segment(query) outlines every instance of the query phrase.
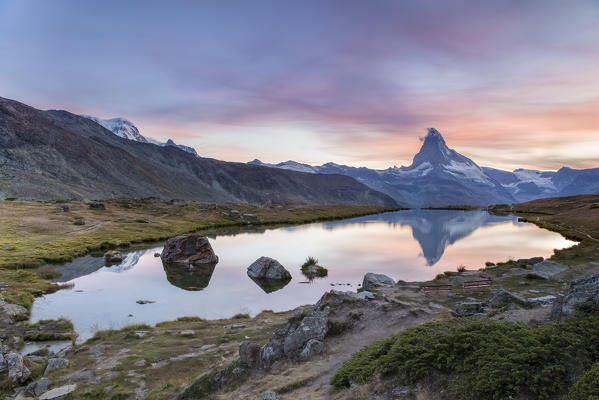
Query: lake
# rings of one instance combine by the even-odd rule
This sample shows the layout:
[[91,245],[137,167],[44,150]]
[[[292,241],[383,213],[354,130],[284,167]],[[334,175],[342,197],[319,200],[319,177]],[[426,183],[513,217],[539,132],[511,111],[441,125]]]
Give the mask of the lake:
[[[532,224],[519,222],[513,216],[495,216],[483,211],[406,210],[343,220],[277,228],[239,227],[206,233],[220,260],[214,269],[200,269],[194,272],[163,267],[161,260],[153,255],[162,250],[161,246],[129,252],[120,265],[106,266],[103,257],[86,256],[56,268],[64,274],[55,281],[72,283],[74,288],[62,290],[36,299],[31,312],[31,321],[64,317],[72,321],[81,341],[90,337],[96,330],[117,329],[132,324],[145,323],[150,325],[184,316],[197,316],[207,319],[227,318],[239,313],[256,314],[263,310],[281,311],[316,302],[329,289],[357,291],[366,272],[384,273],[396,280],[413,281],[426,281],[445,271],[455,271],[461,264],[470,269],[482,268],[486,261],[504,261],[510,258],[548,257],[556,250],[576,244],[556,233],[541,229]],[[292,280],[283,287],[261,287],[246,275],[247,267],[260,256],[268,256],[276,259],[291,272]],[[329,272],[327,277],[309,281],[301,274],[300,267],[308,256],[316,257]],[[137,300],[151,300],[151,304],[137,304]]]

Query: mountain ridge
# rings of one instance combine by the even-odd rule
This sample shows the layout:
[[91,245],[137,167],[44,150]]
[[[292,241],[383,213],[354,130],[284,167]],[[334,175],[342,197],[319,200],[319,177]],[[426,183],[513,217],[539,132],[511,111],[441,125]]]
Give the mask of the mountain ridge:
[[392,167],[380,170],[327,163],[317,166],[299,163],[291,160],[276,164],[266,164],[257,159],[248,162],[251,164],[283,169],[298,170],[311,173],[338,173],[350,176],[364,184],[389,195],[399,203],[415,207],[429,207],[471,205],[486,206],[492,204],[522,202],[547,197],[599,193],[599,168],[577,170],[565,166],[556,171],[542,171],[523,169],[508,171],[480,166],[472,160],[449,148],[440,132],[434,128],[429,128],[419,151],[414,157],[411,166]]
[[332,176],[308,174],[229,162],[195,156],[173,146],[160,146],[121,138],[92,120],[61,110],[42,111],[18,102],[0,97],[0,198],[47,200],[66,199],[98,199],[120,197],[157,197],[165,199],[185,199],[205,202],[267,204],[367,204],[394,207],[398,206],[391,198],[364,185],[347,176],[338,175]]

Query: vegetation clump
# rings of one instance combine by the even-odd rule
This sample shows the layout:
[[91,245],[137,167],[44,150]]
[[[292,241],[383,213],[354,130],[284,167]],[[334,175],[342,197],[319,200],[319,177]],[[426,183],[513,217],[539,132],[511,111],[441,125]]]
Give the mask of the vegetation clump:
[[[433,378],[440,385],[447,388],[452,397],[462,400],[511,398],[528,397],[543,399],[566,393],[568,388],[584,370],[599,360],[599,313],[572,316],[561,322],[532,328],[520,323],[510,323],[462,318],[433,322],[409,329],[368,346],[356,353],[336,373],[330,382],[337,388],[347,387],[354,383],[362,384],[370,382],[377,376],[393,380],[397,383],[412,386],[427,378]],[[582,388],[596,375],[591,375],[578,385]]]
[[328,270],[318,264],[318,259],[309,256],[301,267],[302,272],[308,279],[312,280],[316,278],[326,277],[328,274]]

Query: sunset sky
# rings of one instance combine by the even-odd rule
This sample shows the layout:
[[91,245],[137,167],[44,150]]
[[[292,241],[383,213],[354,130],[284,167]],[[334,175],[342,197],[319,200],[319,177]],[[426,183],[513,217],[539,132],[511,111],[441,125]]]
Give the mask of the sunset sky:
[[520,167],[556,169],[564,165],[581,168],[599,166],[599,1],[394,1],[308,0],[174,1],[62,1],[0,0],[0,95],[43,109],[58,108],[105,118],[124,117],[135,123],[144,135],[194,146],[201,156],[244,162],[256,158],[269,163],[292,159],[313,164],[330,162],[379,168],[409,164],[429,126],[442,131],[449,145],[482,165],[508,169]]

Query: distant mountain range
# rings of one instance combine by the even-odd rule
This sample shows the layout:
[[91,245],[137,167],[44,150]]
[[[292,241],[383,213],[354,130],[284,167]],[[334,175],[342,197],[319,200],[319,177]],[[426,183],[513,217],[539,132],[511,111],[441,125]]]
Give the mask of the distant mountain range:
[[564,167],[557,171],[542,171],[519,169],[512,172],[479,166],[473,161],[448,147],[440,132],[430,127],[419,152],[415,156],[411,165],[406,167],[396,167],[380,170],[353,167],[331,163],[316,166],[290,161],[274,164],[267,164],[255,159],[248,164],[319,174],[340,174],[350,176],[374,189],[389,195],[400,205],[412,207],[432,207],[466,205],[484,205],[522,202],[544,197],[554,197],[581,194],[599,193],[599,168],[579,170]]
[[199,156],[193,147],[182,145],[177,145],[172,139],[168,139],[167,142],[160,142],[151,138],[147,138],[141,134],[136,126],[128,120],[123,118],[101,119],[93,116],[81,114],[81,116],[89,119],[99,124],[116,135],[123,138],[143,143],[150,143],[162,146],[172,146],[177,147],[187,152]]
[[99,199],[125,196],[132,197],[159,197],[165,199],[186,199],[209,202],[268,204],[369,204],[393,207],[397,204],[389,196],[372,189],[347,176],[341,175],[310,174],[198,157],[168,142],[164,145],[156,145],[148,142],[131,123],[125,120],[109,122],[96,120],[59,110],[42,111],[18,102],[0,97],[0,198],[37,199]]

